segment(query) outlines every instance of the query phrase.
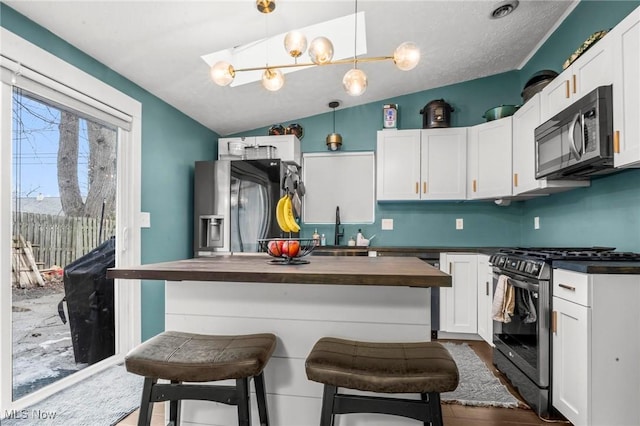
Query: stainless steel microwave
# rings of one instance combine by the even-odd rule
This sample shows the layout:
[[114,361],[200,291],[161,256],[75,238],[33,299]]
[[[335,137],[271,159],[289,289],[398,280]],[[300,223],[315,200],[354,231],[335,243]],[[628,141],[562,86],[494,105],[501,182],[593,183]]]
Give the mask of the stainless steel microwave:
[[535,129],[535,145],[536,179],[545,178],[550,180],[557,179],[588,179],[593,176],[609,173],[613,171],[613,146],[612,85],[599,87],[583,97],[549,120]]

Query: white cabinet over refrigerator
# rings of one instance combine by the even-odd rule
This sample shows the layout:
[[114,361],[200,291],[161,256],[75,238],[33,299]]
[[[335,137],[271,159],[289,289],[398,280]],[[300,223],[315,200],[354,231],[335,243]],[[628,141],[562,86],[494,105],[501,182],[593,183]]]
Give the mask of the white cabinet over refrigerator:
[[294,164],[298,166],[302,165],[302,158],[300,140],[294,135],[275,135],[273,136],[254,136],[242,137],[222,138],[218,139],[218,160],[232,160],[255,159],[247,156],[248,153],[253,151],[257,147],[271,147],[269,151],[269,157],[262,157],[264,158],[279,159],[288,164]]

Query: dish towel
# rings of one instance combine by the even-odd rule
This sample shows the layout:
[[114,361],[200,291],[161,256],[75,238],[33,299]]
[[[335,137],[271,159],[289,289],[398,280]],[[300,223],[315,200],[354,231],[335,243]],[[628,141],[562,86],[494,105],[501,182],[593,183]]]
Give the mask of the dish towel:
[[516,291],[516,310],[522,319],[524,323],[535,323],[537,320],[537,316],[535,303],[533,299],[534,298],[531,291],[519,288]]
[[504,275],[500,275],[497,284],[492,305],[492,319],[500,322],[507,323],[511,321],[511,316],[513,316],[515,305],[514,287],[509,282],[509,278]]

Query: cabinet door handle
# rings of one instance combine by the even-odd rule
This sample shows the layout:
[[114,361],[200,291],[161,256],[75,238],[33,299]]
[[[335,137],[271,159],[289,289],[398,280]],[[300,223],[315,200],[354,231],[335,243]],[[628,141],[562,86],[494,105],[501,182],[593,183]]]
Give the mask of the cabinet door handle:
[[518,185],[518,174],[516,173],[514,173],[514,186],[517,187]]
[[473,192],[476,192],[477,190],[477,184],[476,179],[474,179],[472,184],[473,190]]
[[427,185],[426,181],[424,182],[423,183],[423,193],[426,194],[427,192]]
[[570,81],[568,80],[565,81],[566,93],[566,98],[568,99],[570,96]]
[[575,291],[576,289],[575,287],[568,285],[560,283],[559,286],[560,287],[566,289],[570,291]]
[[415,185],[415,193],[418,194],[419,194],[419,182],[416,182]]
[[452,268],[453,270],[452,266],[452,262],[449,262],[449,275],[453,274],[452,273]]
[[620,153],[620,131],[616,130],[614,133],[613,144],[614,153]]
[[489,296],[489,283],[490,282],[486,281],[486,296]]
[[552,311],[551,326],[551,330],[553,334],[557,334],[557,311],[553,310],[555,311]]
[[577,93],[577,79],[575,74],[572,75],[573,83],[573,92],[574,94]]

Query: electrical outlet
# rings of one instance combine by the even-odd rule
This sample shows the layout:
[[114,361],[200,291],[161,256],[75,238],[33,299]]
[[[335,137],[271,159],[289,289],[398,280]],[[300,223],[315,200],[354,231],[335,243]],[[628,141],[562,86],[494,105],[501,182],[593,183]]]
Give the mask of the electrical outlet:
[[463,224],[463,219],[461,218],[457,218],[456,221],[456,230],[462,230],[464,225]]
[[140,227],[143,228],[149,228],[151,227],[150,218],[150,213],[148,212],[140,212],[139,217],[140,223]]
[[534,217],[534,229],[540,229],[540,222],[539,217],[535,216],[537,217]]
[[393,225],[394,227],[393,220],[394,219],[382,219],[381,222],[381,229],[384,230],[393,230]]

